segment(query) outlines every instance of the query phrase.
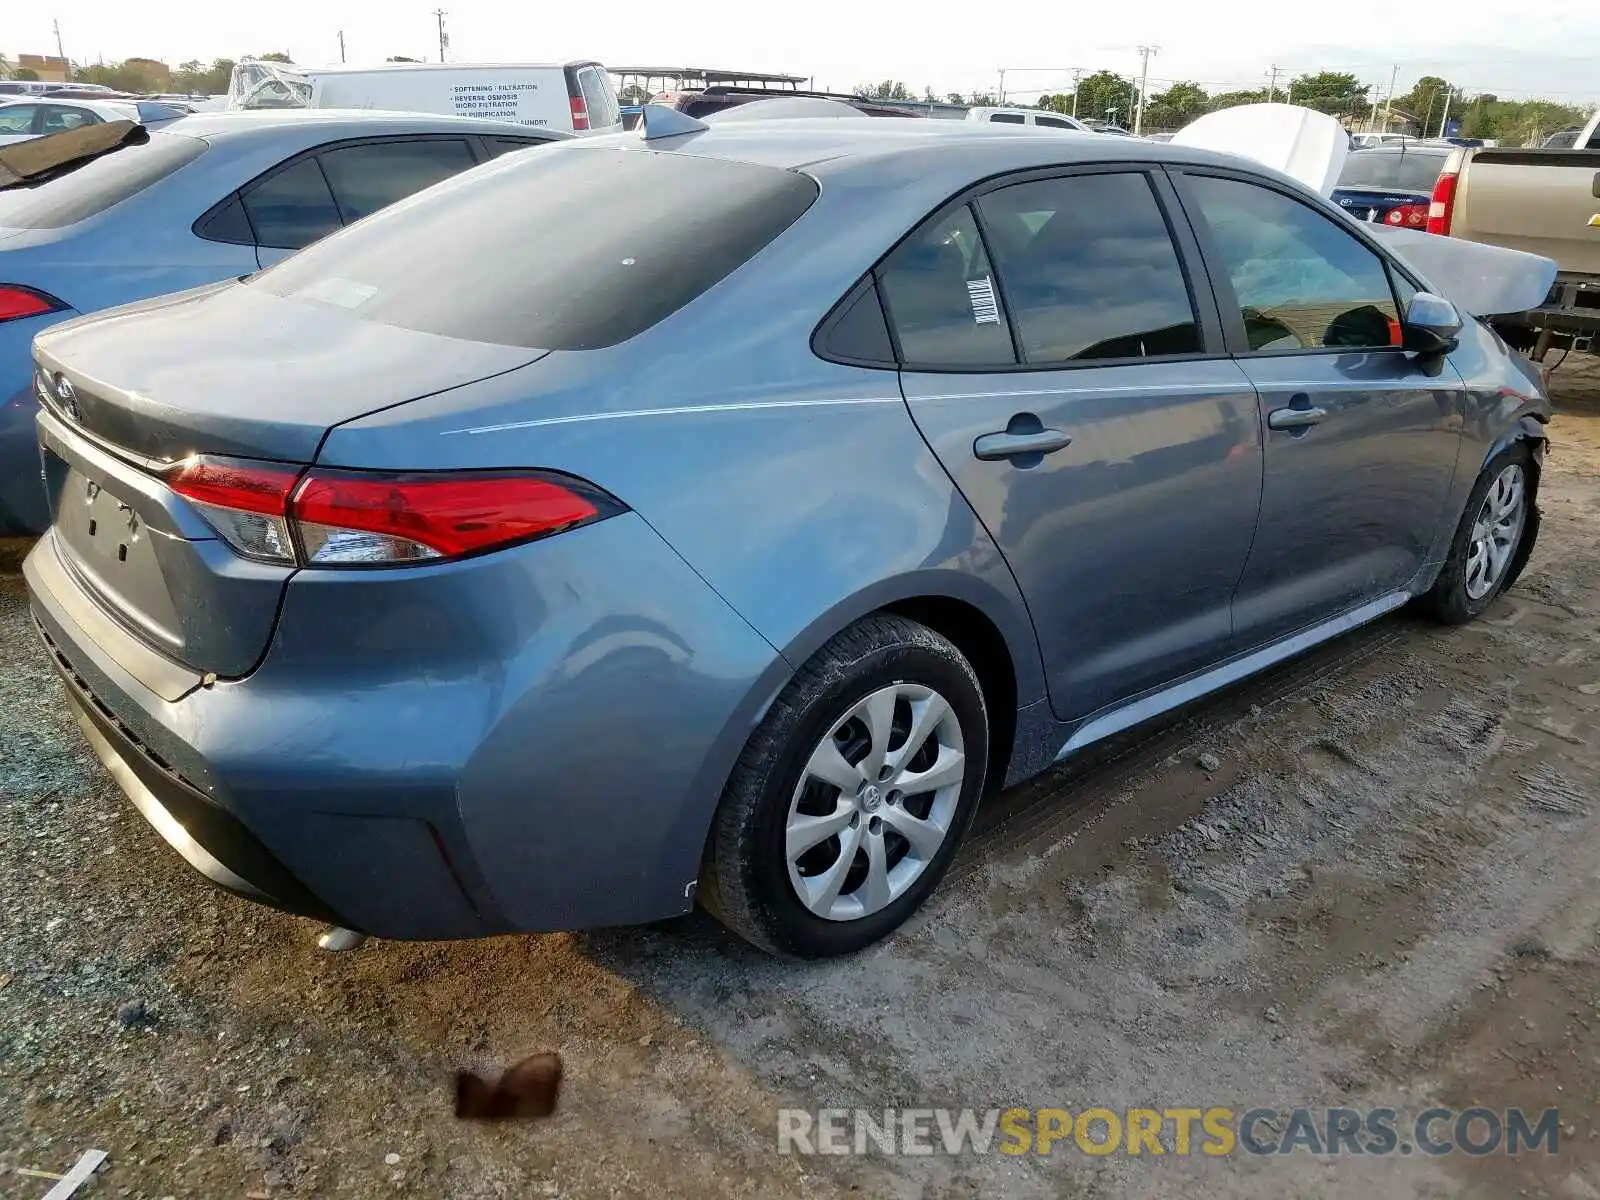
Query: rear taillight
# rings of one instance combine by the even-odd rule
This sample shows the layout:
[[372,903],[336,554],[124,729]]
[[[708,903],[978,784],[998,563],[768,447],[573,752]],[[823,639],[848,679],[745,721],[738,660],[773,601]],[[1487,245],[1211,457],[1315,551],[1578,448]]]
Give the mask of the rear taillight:
[[67,306],[52,296],[29,287],[11,284],[0,284],[0,323],[64,310]]
[[573,129],[586,131],[590,128],[589,119],[586,103],[581,94],[571,94],[570,99],[570,109]]
[[391,566],[463,557],[558,533],[624,511],[625,506],[601,490],[579,480],[549,472],[518,471],[389,473],[300,469],[276,465],[197,457],[176,465],[165,476],[170,487],[193,502],[210,525],[236,552],[255,560],[302,566]]
[[1426,231],[1432,234],[1449,235],[1451,226],[1460,170],[1465,158],[1460,151],[1454,151],[1448,158],[1444,169],[1436,181],[1431,197],[1426,224]]
[[1418,229],[1425,227],[1429,218],[1430,205],[1419,204],[1397,206],[1389,211],[1384,218],[1385,223],[1395,226]]
[[300,474],[298,468],[192,456],[169,469],[165,477],[169,487],[192,502],[204,518],[235,551],[253,560],[290,564],[295,563],[295,552],[288,522],[287,502]]

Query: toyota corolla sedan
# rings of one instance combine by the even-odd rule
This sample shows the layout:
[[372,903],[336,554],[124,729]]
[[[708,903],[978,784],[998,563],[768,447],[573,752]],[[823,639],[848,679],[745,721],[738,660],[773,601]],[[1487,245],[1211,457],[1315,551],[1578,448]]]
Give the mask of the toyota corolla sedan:
[[1477,617],[1517,575],[1531,551],[1548,407],[1532,369],[1327,201],[1268,169],[1193,148],[1075,134],[1039,138],[957,123],[817,120],[705,125],[658,110],[645,137],[617,135],[504,158],[402,201],[259,274],[63,323],[37,338],[35,386],[52,524],[25,563],[35,618],[88,741],[135,805],[180,855],[221,888],[353,931],[414,940],[645,922],[703,905],[749,942],[788,956],[856,951],[905,923],[944,875],[983,796],[1114,734],[1414,601],[1447,623]]

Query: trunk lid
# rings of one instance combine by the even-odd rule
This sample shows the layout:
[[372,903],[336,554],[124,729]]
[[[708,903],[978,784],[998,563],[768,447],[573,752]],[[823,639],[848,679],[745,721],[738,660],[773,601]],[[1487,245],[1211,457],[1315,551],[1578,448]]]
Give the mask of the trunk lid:
[[308,464],[328,429],[351,418],[515,368],[540,358],[544,351],[454,339],[360,319],[336,304],[275,295],[231,280],[91,315],[50,329],[35,341],[35,355],[46,372],[64,375],[75,391],[79,414],[66,414],[96,437],[138,457],[167,461],[205,452]]
[[331,304],[279,297],[230,282],[81,318],[49,329],[35,341],[35,357],[48,385],[39,436],[52,521],[51,542],[68,574],[129,639],[127,645],[101,644],[101,649],[142,678],[150,649],[199,673],[235,678],[251,671],[267,647],[285,584],[295,568],[252,561],[232,552],[194,506],[161,482],[161,467],[195,453],[310,464],[327,430],[346,420],[494,375],[540,358],[546,352],[464,341],[358,320]]

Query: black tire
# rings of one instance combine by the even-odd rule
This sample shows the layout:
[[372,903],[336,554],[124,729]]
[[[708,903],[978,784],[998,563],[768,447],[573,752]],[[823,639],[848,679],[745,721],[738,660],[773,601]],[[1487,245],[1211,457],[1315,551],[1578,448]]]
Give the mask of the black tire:
[[[1528,444],[1519,441],[1496,455],[1484,468],[1475,484],[1458,526],[1444,565],[1432,588],[1419,599],[1419,608],[1445,624],[1463,624],[1476,618],[1519,577],[1535,545],[1539,526],[1537,501],[1538,471]],[[1475,597],[1468,592],[1467,579],[1472,530],[1491,487],[1504,469],[1513,464],[1521,466],[1525,491],[1525,512],[1522,528],[1508,564],[1497,581],[1482,595]]]
[[[729,929],[761,949],[790,958],[824,958],[855,952],[885,937],[913,914],[944,875],[972,819],[983,788],[988,754],[988,718],[978,677],[962,654],[945,637],[909,619],[885,614],[865,618],[835,636],[806,663],[783,690],[747,744],[724,791],[712,825],[697,892],[703,905]],[[826,919],[808,910],[790,882],[784,828],[809,755],[854,705],[881,688],[902,683],[930,687],[947,701],[959,724],[966,770],[944,841],[904,892],[878,911],[850,920]]]

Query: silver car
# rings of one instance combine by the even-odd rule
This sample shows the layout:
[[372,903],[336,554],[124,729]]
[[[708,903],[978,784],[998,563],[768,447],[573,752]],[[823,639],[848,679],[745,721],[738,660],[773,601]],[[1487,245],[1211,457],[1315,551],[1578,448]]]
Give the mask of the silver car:
[[38,424],[53,524],[26,562],[35,615],[89,741],[128,795],[179,853],[219,886],[347,929],[406,939],[651,921],[702,903],[745,939],[787,956],[839,955],[881,939],[919,909],[946,870],[982,798],[1109,736],[1412,602],[1450,623],[1477,617],[1517,575],[1531,551],[1549,406],[1530,366],[1314,193],[1246,161],[1143,139],[1014,133],[969,123],[826,120],[703,124],[657,109],[648,135],[599,138],[500,159],[402,201],[259,274],[59,324],[36,339]]

